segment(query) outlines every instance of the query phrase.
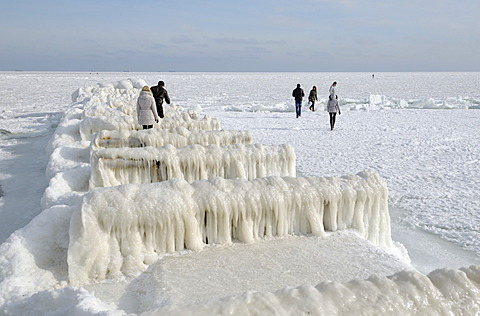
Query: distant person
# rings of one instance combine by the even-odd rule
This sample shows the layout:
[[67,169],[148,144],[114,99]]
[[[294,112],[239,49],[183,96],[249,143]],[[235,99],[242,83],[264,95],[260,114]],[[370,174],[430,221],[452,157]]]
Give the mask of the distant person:
[[330,121],[330,125],[332,131],[333,129],[335,124],[337,111],[340,116],[341,112],[338,103],[338,96],[336,95],[330,95],[329,98],[327,105],[327,110],[329,113]]
[[300,84],[297,84],[297,87],[293,90],[292,95],[295,99],[296,118],[300,117],[301,115],[301,110],[303,98],[305,95],[303,89],[302,89]]
[[372,74],[372,79],[374,79],[374,74]]
[[167,90],[165,90],[164,85],[164,81],[159,81],[157,86],[155,86],[151,87],[151,91],[155,100],[158,115],[160,118],[164,118],[163,104],[164,100],[167,104],[170,104],[170,99]]
[[149,129],[153,128],[154,122],[159,123],[159,117],[158,117],[156,104],[151,91],[148,86],[144,86],[141,91],[139,96],[137,100],[137,115],[139,124],[142,125],[143,129]]
[[309,108],[311,111],[315,111],[314,107],[316,99],[317,100],[318,100],[317,95],[317,91],[316,86],[313,86],[313,87],[309,94],[309,98],[308,99],[310,103],[311,103]]
[[336,90],[337,82],[335,82],[337,81],[333,82],[329,89],[329,95],[337,96],[336,95]]

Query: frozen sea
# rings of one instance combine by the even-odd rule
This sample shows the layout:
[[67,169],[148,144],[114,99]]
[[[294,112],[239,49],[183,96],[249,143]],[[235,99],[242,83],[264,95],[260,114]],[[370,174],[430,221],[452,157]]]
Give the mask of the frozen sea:
[[[293,145],[297,156],[297,176],[340,176],[372,169],[387,181],[392,231],[392,239],[405,247],[415,269],[425,274],[440,268],[457,268],[480,264],[480,138],[477,133],[480,122],[480,73],[376,73],[373,79],[371,73],[52,73],[2,72],[0,78],[0,242],[6,242],[12,233],[25,226],[41,212],[40,200],[48,183],[43,174],[48,160],[44,150],[66,108],[72,103],[71,94],[80,87],[112,83],[130,78],[139,78],[154,86],[159,79],[164,81],[173,103],[219,119],[223,129],[250,130],[256,143]],[[297,83],[301,84],[307,95],[314,84],[317,88],[319,100],[313,113],[304,102],[302,117],[296,120],[291,93]],[[94,288],[102,299],[126,311],[147,311],[150,303],[132,304],[133,299],[119,299],[127,290],[118,290],[121,294],[101,293],[113,290],[110,286]],[[329,86],[334,81],[338,82],[337,91],[342,112],[332,132],[328,125],[328,115],[324,110]],[[176,304],[193,299],[187,303],[200,303],[203,297],[192,298],[180,290],[172,301]],[[339,267],[335,281],[344,282],[359,276],[358,272],[347,273]],[[306,247],[307,251],[316,248],[301,238],[289,243],[289,247]],[[179,262],[169,259],[156,269],[174,271]],[[272,244],[255,252],[265,254],[264,261],[276,254],[267,252],[276,247]],[[228,288],[216,288],[213,298],[230,294]],[[270,291],[283,287],[273,282],[260,290]],[[234,253],[248,252],[249,248],[237,244]],[[357,268],[366,269],[364,278],[368,277],[368,260]],[[194,259],[207,265],[212,256]],[[180,280],[170,280],[165,283],[174,288]],[[218,254],[217,261],[228,260],[226,254]],[[393,273],[400,265],[393,265],[385,273]],[[303,279],[297,277],[300,286],[308,281],[308,275]],[[305,261],[314,260],[303,253]],[[353,251],[345,246],[344,252]],[[183,284],[182,289],[192,285]],[[243,281],[240,277],[233,282]],[[150,305],[158,307],[158,302]]]

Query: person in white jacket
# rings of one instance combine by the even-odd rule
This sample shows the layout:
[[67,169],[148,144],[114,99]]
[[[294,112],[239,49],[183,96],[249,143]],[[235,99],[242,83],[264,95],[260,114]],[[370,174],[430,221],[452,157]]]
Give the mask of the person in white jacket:
[[336,90],[337,82],[335,82],[337,81],[333,82],[329,89],[329,95],[334,95],[335,97],[336,93]]
[[143,126],[143,129],[148,129],[153,128],[153,124],[159,122],[159,118],[157,112],[155,99],[153,98],[153,94],[148,86],[144,86],[137,100],[137,116],[139,124]]
[[341,112],[338,103],[338,96],[334,95],[330,95],[329,98],[327,105],[327,110],[329,113],[330,121],[330,125],[332,131],[333,129],[335,124],[336,118],[336,113],[341,114]]

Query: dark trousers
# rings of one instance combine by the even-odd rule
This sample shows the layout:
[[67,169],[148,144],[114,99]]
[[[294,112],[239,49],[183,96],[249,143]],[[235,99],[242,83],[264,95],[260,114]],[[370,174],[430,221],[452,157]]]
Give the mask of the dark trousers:
[[315,111],[314,108],[315,101],[311,101],[310,100],[311,104],[309,108],[311,111]]
[[163,106],[161,105],[164,103],[156,103],[157,113],[160,118],[164,118]]
[[336,117],[336,113],[329,113],[330,120],[330,124],[331,130],[333,130],[335,123]]

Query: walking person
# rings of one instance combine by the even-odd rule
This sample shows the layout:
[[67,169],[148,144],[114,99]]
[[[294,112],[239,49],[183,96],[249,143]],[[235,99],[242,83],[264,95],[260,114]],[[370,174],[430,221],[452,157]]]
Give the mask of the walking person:
[[333,95],[336,96],[336,90],[337,82],[335,82],[337,81],[333,82],[329,89],[329,95]]
[[300,117],[301,115],[301,110],[303,98],[305,95],[303,89],[302,89],[300,84],[297,84],[297,87],[293,90],[292,95],[295,99],[296,118]]
[[167,91],[164,87],[165,84],[164,81],[159,81],[157,85],[158,86],[153,86],[151,87],[151,91],[155,100],[158,115],[160,118],[164,118],[163,104],[164,100],[167,104],[170,104],[170,99]]
[[313,87],[309,94],[309,98],[308,99],[310,103],[311,103],[309,108],[311,111],[315,111],[314,107],[316,99],[318,101],[317,94],[316,86],[313,86]]
[[139,124],[142,125],[143,129],[149,129],[153,128],[154,122],[158,123],[159,121],[155,100],[151,91],[148,86],[144,86],[137,100],[137,116]]
[[338,96],[336,95],[330,95],[329,98],[327,105],[327,111],[329,112],[330,124],[331,130],[333,130],[335,124],[337,111],[340,116],[341,112],[338,103]]

